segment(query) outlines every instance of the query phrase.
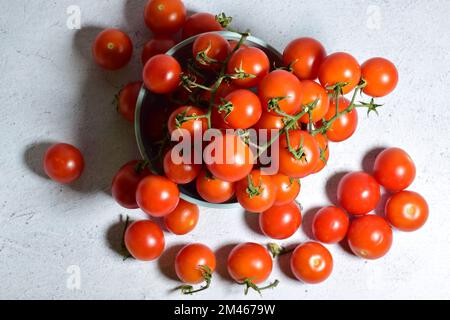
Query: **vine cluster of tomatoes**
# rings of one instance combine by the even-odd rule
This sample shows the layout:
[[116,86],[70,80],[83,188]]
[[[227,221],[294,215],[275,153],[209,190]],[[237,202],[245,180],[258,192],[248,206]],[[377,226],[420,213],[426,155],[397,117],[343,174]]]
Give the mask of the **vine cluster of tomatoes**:
[[[351,137],[357,128],[358,118],[357,107],[376,112],[379,106],[373,99],[385,96],[395,89],[398,79],[396,67],[386,58],[373,58],[361,65],[351,54],[340,52],[328,55],[320,42],[311,38],[299,38],[290,42],[284,50],[281,65],[273,65],[265,52],[246,41],[250,33],[240,33],[240,41],[229,41],[216,31],[227,29],[232,19],[224,14],[197,13],[188,17],[182,0],[150,0],[145,8],[145,23],[156,36],[145,45],[142,54],[143,80],[127,84],[118,95],[118,110],[129,122],[134,122],[137,97],[142,85],[159,97],[146,123],[146,135],[157,151],[151,161],[134,160],[124,165],[113,178],[112,195],[121,206],[131,209],[139,208],[153,218],[162,218],[168,231],[177,235],[189,233],[195,228],[199,218],[199,207],[180,199],[179,185],[191,185],[205,201],[218,204],[236,199],[247,212],[258,213],[261,231],[268,237],[279,240],[289,238],[297,232],[302,222],[301,208],[295,201],[301,191],[300,179],[323,170],[330,156],[329,142],[341,142]],[[405,151],[391,147],[380,153],[376,160],[373,175],[362,172],[349,173],[340,181],[337,195],[339,206],[324,207],[316,213],[313,223],[313,234],[318,241],[329,244],[347,240],[352,251],[358,256],[369,259],[379,258],[389,250],[392,242],[392,226],[405,231],[416,230],[424,224],[428,215],[427,203],[419,194],[405,190],[415,178],[415,165]],[[291,251],[276,244],[263,245],[248,242],[236,246],[228,256],[228,272],[236,282],[258,291],[277,286],[277,280],[265,286],[258,286],[268,279],[272,270],[272,257]],[[205,245],[197,243],[182,248],[175,259],[176,273],[184,284],[180,289],[190,294],[209,288],[216,265],[215,253]],[[299,280],[309,283],[323,282],[332,272],[333,260],[327,248],[318,242],[308,242],[298,246],[291,254],[291,270]],[[140,220],[127,225],[124,234],[124,243],[130,255],[139,260],[149,261],[159,258],[165,248],[165,238],[161,227],[151,220]],[[118,29],[107,29],[100,33],[93,44],[94,59],[103,69],[116,70],[126,66],[132,57],[133,45],[128,35]],[[74,147],[64,143],[50,147],[45,156],[45,170],[51,178],[62,183],[68,183],[80,177],[84,165],[82,154]],[[182,139],[215,128],[219,135],[202,147],[223,151],[212,161],[203,158],[204,163],[174,161],[175,148],[169,137],[180,130]],[[181,61],[165,53],[177,43],[181,32],[181,40],[195,36],[190,56]],[[259,159],[277,141],[278,147],[270,156],[278,164],[278,172],[267,176]],[[386,204],[385,218],[370,214],[380,202],[380,185],[393,194]],[[267,143],[253,145],[248,138],[249,129],[272,130]],[[367,102],[356,100],[360,93],[372,98]],[[190,161],[199,151],[192,146]],[[197,289],[191,287],[204,281],[205,285]]]

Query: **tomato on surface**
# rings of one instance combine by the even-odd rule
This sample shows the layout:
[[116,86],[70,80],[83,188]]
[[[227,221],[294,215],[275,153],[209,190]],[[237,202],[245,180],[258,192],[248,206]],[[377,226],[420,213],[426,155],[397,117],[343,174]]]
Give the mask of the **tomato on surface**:
[[377,259],[385,255],[389,250],[392,244],[393,237],[392,230],[388,223],[381,217],[374,215],[367,215],[353,220],[350,225],[347,235],[348,243],[354,254],[365,259]]
[[266,248],[259,244],[255,243],[242,243],[233,248],[228,257],[227,265],[229,274],[237,283],[243,283],[250,280],[252,283],[257,284],[264,282],[271,274],[273,263],[270,255]]
[[[290,130],[288,136],[285,134],[281,136],[280,140],[278,157],[279,167],[279,172],[290,177],[299,178],[305,177],[312,173],[316,167],[318,162],[320,159],[320,151],[318,143],[312,135],[305,131],[299,130]],[[288,137],[289,139],[290,145],[295,155],[288,149]]]
[[183,235],[188,233],[192,231],[196,226],[198,222],[199,218],[199,209],[197,205],[188,202],[182,199],[181,198],[178,204],[174,211],[165,216],[164,217],[164,224],[169,231],[174,234],[179,235]]
[[186,18],[186,10],[182,0],[149,0],[145,8],[144,15],[144,19],[147,26],[154,34],[173,34],[179,31],[184,25]]
[[[356,130],[358,122],[358,114],[356,109],[352,109],[349,113],[343,115],[333,122],[329,129],[327,130],[326,135],[329,140],[333,142],[341,142],[348,139],[353,135]],[[330,102],[330,105],[327,113],[324,117],[325,121],[328,121],[333,118],[336,114],[336,101],[333,97]],[[350,101],[343,97],[339,97],[338,112],[345,110],[350,105]],[[318,124],[319,127],[324,124],[320,121]]]
[[155,217],[161,217],[167,215],[175,209],[179,201],[179,190],[176,184],[164,177],[153,175],[143,178],[138,186],[136,193],[136,200],[140,208],[149,215]]
[[359,84],[361,77],[361,68],[357,60],[350,54],[342,52],[337,52],[326,57],[320,67],[318,76],[320,82],[323,87],[333,86],[339,83],[349,83],[341,88],[344,95],[350,92]]
[[314,137],[318,144],[320,151],[320,157],[314,170],[313,169],[313,173],[317,173],[321,171],[327,164],[329,160],[329,145],[328,140],[326,136],[320,133],[316,134]]
[[182,70],[180,65],[176,59],[172,57],[165,54],[158,54],[149,59],[145,65],[143,71],[143,75],[144,83],[147,89],[157,94],[165,94],[173,92],[178,86],[180,82],[180,78]]
[[145,66],[145,65],[149,59],[156,55],[160,54],[164,54],[174,46],[176,45],[176,42],[172,37],[168,36],[158,36],[146,43],[143,49],[141,57],[142,64]]
[[196,183],[196,187],[197,191],[202,198],[207,201],[211,203],[222,203],[227,201],[231,199],[234,195],[234,183],[221,180],[213,176],[206,170],[202,170],[197,178]]
[[403,150],[399,148],[389,148],[382,151],[376,158],[374,165],[374,170],[373,172],[374,176],[379,183],[388,190],[392,192],[397,192],[409,187],[415,178],[416,172],[416,168],[414,163],[410,156]]
[[336,243],[341,241],[345,238],[350,223],[348,215],[341,209],[337,207],[333,206],[328,206],[320,209],[315,215],[313,220],[312,229],[314,236],[318,241],[329,244]]
[[192,50],[193,56],[199,66],[203,67],[207,69],[211,69],[215,70],[220,69],[223,63],[231,52],[230,44],[225,38],[218,34],[209,32],[199,35],[194,42]]
[[418,193],[410,191],[401,191],[391,196],[386,203],[385,210],[386,218],[390,224],[399,230],[409,232],[417,230],[425,224],[428,218],[429,210],[426,200]]
[[283,174],[278,173],[278,174],[271,176],[273,182],[275,186],[277,191],[276,193],[276,197],[274,205],[279,206],[283,205],[287,205],[294,201],[300,193],[301,185],[299,179],[291,178]]
[[192,15],[187,18],[182,30],[182,38],[183,40],[202,33],[214,31],[220,31],[224,29],[216,19],[215,16],[209,13],[197,13]]
[[173,153],[173,148],[165,154],[163,162],[163,167],[165,175],[172,181],[178,184],[186,184],[194,181],[202,169],[202,165],[195,163],[194,151],[192,149],[189,155],[184,155]]
[[124,118],[130,122],[134,123],[135,117],[135,110],[137,101],[143,82],[138,80],[137,82],[133,82],[128,84],[120,91],[118,99],[118,111]]
[[218,112],[222,118],[224,123],[235,129],[247,129],[255,125],[261,117],[262,109],[258,96],[251,91],[244,89],[240,89],[232,92],[226,96],[218,107]]
[[263,233],[268,237],[275,239],[286,239],[290,237],[298,230],[300,226],[302,221],[302,217],[301,212],[299,207],[296,202],[292,202],[286,205],[274,206],[263,212],[259,216],[259,225]]
[[380,187],[376,180],[370,175],[364,172],[352,172],[345,175],[339,182],[337,192],[337,198],[340,205],[349,213],[355,215],[364,215],[375,209],[380,199]]
[[283,70],[276,70],[271,72],[262,79],[259,85],[258,90],[259,97],[261,101],[263,110],[275,114],[275,111],[271,110],[269,102],[272,99],[277,98],[281,99],[277,102],[280,110],[290,115],[293,115],[297,113],[301,110],[301,106],[303,93],[303,88],[301,82],[294,75],[287,71]]
[[244,88],[249,88],[257,86],[264,77],[269,73],[270,67],[270,63],[269,59],[265,53],[261,50],[257,48],[251,47],[245,47],[237,50],[232,56],[228,63],[227,68],[227,74],[234,74],[238,71],[241,70],[247,74],[251,74],[255,76],[254,78],[236,79],[233,80],[233,83],[238,86]]
[[368,84],[363,88],[363,92],[368,95],[374,97],[382,97],[387,95],[393,91],[397,85],[398,81],[398,72],[394,64],[390,61],[384,58],[378,57],[367,60],[361,67],[362,77]]
[[325,281],[330,275],[333,269],[333,259],[331,253],[322,244],[315,242],[306,242],[306,243],[299,245],[292,254],[290,262],[291,270],[297,279],[306,283],[315,284]]
[[[302,87],[302,100],[301,104],[304,106],[313,103],[317,100],[317,103],[314,108],[311,112],[311,119],[312,123],[318,122],[327,114],[329,107],[329,99],[327,91],[319,84],[317,82],[309,80],[301,81]],[[308,113],[301,118],[300,117],[300,122],[305,123],[310,123],[310,118]]]
[[69,144],[62,143],[52,145],[48,148],[44,156],[44,172],[54,181],[64,184],[70,183],[78,179],[81,175],[84,169],[84,158],[80,151],[75,147]]
[[259,213],[264,211],[273,206],[276,196],[276,187],[272,180],[272,177],[268,175],[264,175],[260,170],[253,170],[249,175],[236,183],[235,190],[238,201],[244,209],[250,212]]
[[160,257],[165,247],[165,240],[163,232],[159,226],[154,222],[147,220],[140,220],[133,223],[127,227],[124,237],[124,242],[128,251],[135,259],[143,261],[151,261]]
[[204,116],[205,112],[201,109],[196,107],[190,106],[182,106],[173,111],[170,116],[168,122],[168,126],[169,134],[170,134],[179,129],[187,130],[186,134],[190,134],[191,141],[193,141],[195,134],[200,134],[200,137],[208,128],[207,118],[187,119],[187,120],[183,118],[187,117],[200,116]]
[[136,193],[137,187],[140,181],[145,177],[151,174],[151,173],[147,166],[144,165],[144,161],[133,160],[123,165],[114,177],[112,181],[112,195],[115,200],[123,207],[130,209],[136,209],[139,207],[136,201]]
[[303,37],[305,38],[299,38],[292,41],[285,47],[283,54],[283,62],[286,67],[291,66],[295,75],[302,80],[308,79],[312,80],[316,79],[321,65],[326,56],[326,51],[322,44],[318,41],[312,38]]
[[133,45],[129,36],[125,33],[117,29],[107,29],[98,34],[93,44],[92,50],[94,58],[97,64],[103,68],[109,70],[115,70],[120,69],[127,65],[131,59],[133,51]]
[[213,273],[216,267],[216,259],[215,255],[210,248],[205,245],[198,243],[194,243],[185,246],[179,251],[175,259],[175,269],[177,275],[182,282],[192,284],[198,284],[205,280],[204,275],[202,271],[202,267],[208,267]]

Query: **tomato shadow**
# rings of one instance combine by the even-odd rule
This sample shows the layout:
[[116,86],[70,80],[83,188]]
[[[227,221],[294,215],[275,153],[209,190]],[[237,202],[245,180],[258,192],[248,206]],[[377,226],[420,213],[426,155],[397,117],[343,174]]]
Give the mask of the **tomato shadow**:
[[317,212],[322,208],[320,207],[313,207],[315,208],[308,209],[303,215],[302,220],[302,224],[301,228],[308,238],[313,239],[314,239],[313,231],[312,230],[314,217]]
[[245,210],[243,217],[245,219],[243,219],[247,226],[248,226],[254,233],[265,236],[261,230],[259,223],[259,214],[246,211]]
[[44,165],[43,160],[46,150],[56,142],[44,141],[46,142],[40,142],[29,144],[25,149],[23,156],[23,160],[27,167],[33,172],[37,175],[45,179],[49,179],[44,170]]
[[106,240],[110,249],[120,256],[124,259],[128,258],[129,254],[125,247],[123,238],[126,226],[126,217],[120,214],[118,222],[117,221],[109,227],[106,233]]
[[140,59],[141,55],[141,51],[146,42],[150,40],[153,36],[151,32],[145,24],[144,17],[144,10],[148,0],[125,0],[123,10],[124,14],[125,22],[124,30],[129,31],[129,34],[132,39],[134,46],[135,51],[135,55]]
[[375,211],[375,214],[383,218],[385,218],[385,207],[387,202],[391,195],[387,192],[386,191],[382,191],[379,202],[378,202],[377,206],[374,211]]
[[373,172],[373,168],[375,160],[379,153],[388,147],[386,147],[380,146],[382,147],[377,147],[373,148],[366,153],[362,160],[361,166],[362,166],[363,171],[370,174]]
[[234,283],[234,281],[228,273],[227,264],[228,257],[233,248],[239,244],[237,243],[232,243],[224,245],[215,251],[216,259],[216,273],[222,278],[228,281],[229,282]]
[[[292,272],[290,265],[291,254],[293,253],[289,252],[281,255],[277,257],[275,262],[278,266],[282,273],[286,275],[289,278],[298,281],[297,279]],[[287,251],[288,250],[295,249],[296,245],[294,244],[286,246]]]
[[157,262],[160,270],[163,275],[168,279],[176,281],[180,281],[176,273],[175,268],[175,259],[178,252],[188,243],[182,243],[176,244],[170,247],[165,249],[163,253]]
[[338,185],[340,181],[349,171],[342,171],[336,173],[330,177],[326,183],[326,194],[328,199],[332,204],[337,205],[338,205],[337,197],[337,193]]
[[352,251],[348,243],[347,238],[345,238],[345,239],[339,242],[338,244],[341,249],[348,254],[356,258],[358,257],[352,252]]

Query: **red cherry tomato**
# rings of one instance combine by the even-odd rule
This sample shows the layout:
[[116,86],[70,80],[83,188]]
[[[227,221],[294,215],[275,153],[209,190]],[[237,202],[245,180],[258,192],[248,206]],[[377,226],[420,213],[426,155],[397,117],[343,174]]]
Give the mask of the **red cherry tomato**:
[[81,175],[84,169],[84,158],[80,151],[75,147],[71,145],[63,143],[55,144],[48,148],[44,156],[44,171],[54,181],[64,184],[70,183],[78,179]]
[[[236,47],[239,42],[240,41],[233,40],[229,41],[229,42],[231,50],[232,51],[234,51]],[[248,46],[244,43],[242,43],[239,48],[248,48]]]
[[[314,108],[311,112],[311,118],[313,123],[320,121],[327,113],[329,108],[329,99],[327,91],[319,84],[314,81],[309,80],[301,81],[303,93],[302,92],[303,96],[301,104],[305,106],[309,104],[314,103],[317,99],[317,103]],[[300,117],[300,122],[305,123],[309,123],[309,115],[307,112],[301,119]]]
[[319,159],[315,168],[312,173],[317,173],[321,171],[326,165],[328,163],[329,157],[329,146],[328,139],[323,134],[319,133],[315,135],[314,136],[314,137],[318,144],[320,151],[320,159]]
[[303,90],[301,82],[292,74],[290,72],[283,70],[276,70],[271,72],[261,80],[258,89],[259,96],[262,103],[263,110],[269,112],[276,114],[274,111],[269,109],[269,101],[274,98],[283,98],[277,102],[279,109],[285,113],[292,115],[297,113],[301,110],[302,94]]
[[216,257],[209,247],[199,243],[195,243],[187,245],[180,250],[175,259],[175,267],[176,273],[180,280],[185,283],[194,284],[200,283],[205,280],[204,275],[202,271],[202,267],[208,267],[213,273],[216,267]]
[[291,270],[297,279],[306,283],[315,284],[325,281],[331,274],[333,267],[333,258],[329,251],[321,244],[314,242],[308,242],[298,246],[292,254],[290,262]]
[[248,178],[246,177],[236,183],[235,190],[238,201],[244,209],[250,212],[260,213],[272,207],[275,201],[277,191],[271,176],[265,175],[264,176],[260,170],[253,170]]
[[[219,34],[209,32],[199,35],[194,42],[192,50],[194,59],[196,59],[197,64],[207,69],[211,69],[216,70],[221,68],[221,66],[231,52],[231,50],[229,42]],[[202,59],[202,52],[204,56]]]
[[143,77],[145,85],[148,89],[154,93],[159,94],[165,94],[173,92],[178,86],[180,81],[181,71],[181,67],[177,60],[170,56],[164,54],[160,54],[154,56],[148,60],[144,67],[143,73]]
[[349,83],[342,88],[343,94],[346,94],[350,92],[359,84],[361,77],[361,68],[356,59],[348,53],[341,52],[337,52],[326,57],[320,67],[318,76],[319,80],[323,87],[333,86],[339,83]]
[[173,153],[173,149],[170,149],[165,155],[163,162],[163,167],[165,174],[169,179],[177,184],[186,184],[194,181],[200,172],[202,167],[201,164],[196,164],[194,155],[192,150],[191,154],[186,157],[183,155],[177,155]]
[[257,86],[260,82],[268,73],[270,69],[270,63],[268,58],[266,54],[261,50],[257,48],[251,47],[238,49],[232,56],[228,63],[227,70],[228,74],[234,74],[241,70],[246,73],[255,76],[254,78],[237,79],[233,80],[233,83],[240,87],[245,88],[249,88]]
[[339,182],[337,192],[338,203],[349,213],[355,215],[364,215],[375,209],[380,199],[380,187],[376,180],[369,174],[362,172],[352,172],[345,175]]
[[346,236],[349,225],[349,218],[347,214],[341,209],[337,207],[333,206],[328,206],[320,209],[315,215],[313,221],[312,229],[314,236],[318,241],[329,244],[336,243],[342,241]]
[[158,36],[146,43],[143,49],[141,57],[142,64],[145,66],[146,62],[151,58],[156,55],[160,54],[164,54],[174,46],[176,45],[176,41],[171,37],[167,36]]
[[236,282],[241,283],[250,280],[252,283],[257,284],[264,282],[271,274],[273,263],[270,255],[266,248],[259,244],[253,243],[242,243],[244,244],[237,245],[231,252],[228,258],[228,271],[230,275]]
[[317,40],[310,38],[299,38],[290,42],[286,47],[283,54],[283,62],[285,66],[291,66],[295,75],[301,80],[308,79],[313,80],[317,78],[319,70],[319,68],[326,56],[326,51],[322,44]]
[[254,129],[259,130],[264,129],[269,130],[268,133],[272,129],[280,130],[284,128],[285,124],[282,117],[279,116],[269,112],[263,111],[259,120],[254,126]]
[[[358,122],[358,114],[356,109],[352,109],[350,112],[341,116],[335,121],[333,123],[327,131],[326,135],[329,140],[335,142],[340,142],[345,140],[349,138],[353,135],[356,130]],[[327,113],[324,117],[325,120],[328,121],[333,118],[336,114],[336,106],[335,99],[331,99],[329,108]],[[339,98],[338,112],[345,110],[350,105],[350,101],[343,97]],[[319,122],[318,126],[322,126],[322,122]]]
[[390,224],[399,230],[408,232],[417,230],[425,224],[428,218],[429,209],[426,200],[418,193],[410,191],[401,191],[391,196],[386,203],[385,211],[386,217]]
[[155,217],[161,217],[167,215],[175,209],[179,201],[179,191],[177,185],[165,177],[150,175],[142,179],[138,186],[136,193],[136,200],[140,208],[149,215]]
[[117,29],[106,29],[97,36],[93,45],[92,50],[94,58],[97,64],[103,68],[109,70],[115,70],[120,69],[127,65],[131,59],[133,51],[133,45],[128,35]]
[[[196,134],[201,136],[208,128],[207,118],[202,118],[183,120],[184,117],[202,116],[206,114],[204,111],[196,107],[190,106],[182,106],[173,111],[169,118],[168,122],[168,126],[169,134],[171,134],[178,129],[182,129],[187,131],[186,133],[190,134],[191,141],[193,140]],[[185,133],[181,132],[183,135]]]
[[259,216],[259,224],[262,232],[268,237],[275,239],[286,239],[292,236],[299,228],[301,224],[302,220],[301,212],[298,205],[294,202],[291,202],[290,204],[278,206],[274,206],[263,212]]
[[207,13],[197,13],[188,17],[183,27],[182,34],[182,38],[183,40],[202,33],[214,31],[220,31],[224,29],[216,19],[214,15]]
[[144,15],[144,19],[147,26],[154,34],[174,34],[180,30],[185,22],[186,18],[186,10],[182,0],[149,0],[145,8]]
[[125,233],[124,238],[125,245],[130,254],[137,260],[148,261],[154,260],[160,257],[165,247],[165,241],[163,232],[157,224],[148,220],[140,220],[142,221],[137,221],[128,226]]
[[199,216],[199,209],[197,205],[188,202],[182,199],[181,198],[176,208],[176,209],[164,217],[164,223],[167,229],[172,233],[178,235],[183,235],[188,233],[192,231],[196,226],[198,222]]
[[[215,104],[220,104],[222,99],[232,92],[238,89],[232,82],[226,81],[222,81],[217,90],[214,101]],[[207,103],[209,103],[211,98],[211,92],[204,89],[199,98]]]
[[385,255],[389,250],[392,244],[393,235],[392,234],[392,229],[384,219],[375,215],[367,215],[353,220],[350,225],[347,236],[349,246],[355,255],[367,259],[377,259]]
[[409,155],[403,150],[399,148],[389,148],[382,151],[377,157],[374,164],[374,176],[381,185],[391,192],[397,192],[409,187],[415,178],[416,172],[415,164]]
[[241,89],[232,92],[225,97],[220,106],[218,106],[218,111],[225,123],[235,129],[247,129],[255,125],[261,117],[262,111],[260,100],[252,91]]
[[274,205],[279,206],[288,204],[292,202],[296,199],[300,192],[301,186],[299,179],[291,178],[288,176],[279,173],[275,175],[271,176],[274,184],[277,190],[276,197]]
[[137,82],[133,82],[128,84],[120,91],[119,96],[118,107],[118,111],[124,118],[130,122],[134,123],[135,117],[135,110],[138,97],[143,84],[142,80]]
[[151,174],[150,170],[144,165],[143,161],[133,160],[124,165],[120,169],[114,177],[112,183],[112,195],[115,200],[122,206],[129,209],[136,209],[139,207],[136,201],[136,193],[137,187],[140,181],[145,177]]
[[207,201],[211,203],[222,203],[227,201],[231,199],[234,195],[234,183],[224,181],[212,176],[207,170],[202,170],[198,177],[197,176],[196,185],[197,191],[202,198]]
[[393,91],[397,85],[398,81],[398,72],[395,66],[392,62],[388,60],[383,58],[378,57],[367,60],[361,67],[362,77],[368,84],[363,88],[363,92],[368,95],[374,97],[382,97],[387,95]]

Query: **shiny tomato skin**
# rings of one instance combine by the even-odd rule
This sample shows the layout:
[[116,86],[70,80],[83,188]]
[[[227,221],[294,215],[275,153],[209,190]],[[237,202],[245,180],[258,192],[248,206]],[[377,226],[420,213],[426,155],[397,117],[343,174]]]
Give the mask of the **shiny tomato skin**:
[[153,217],[162,217],[168,214],[174,210],[178,204],[179,200],[179,190],[176,184],[164,177],[153,175],[143,178],[138,186],[136,193],[136,200],[139,206],[144,212]]
[[320,66],[318,77],[321,84],[324,88],[340,83],[349,83],[342,88],[343,94],[346,94],[350,92],[359,84],[361,77],[361,68],[357,60],[350,54],[342,52],[338,52],[327,56]]
[[303,282],[311,284],[316,284],[324,281],[331,275],[333,268],[333,259],[331,253],[322,244],[315,242],[307,242],[300,245],[292,253],[290,262],[291,270],[297,279]]
[[228,63],[227,68],[227,74],[235,74],[237,69],[238,70],[242,69],[245,73],[254,75],[254,78],[236,79],[232,80],[234,84],[242,88],[249,88],[257,86],[265,76],[269,73],[270,67],[270,63],[269,59],[265,53],[260,49],[252,47],[238,49],[232,56]]
[[257,130],[265,129],[269,131],[269,133],[271,129],[280,130],[284,128],[285,124],[282,117],[279,116],[269,112],[263,111],[259,120],[254,126],[253,128]]
[[[305,106],[316,101],[318,101],[311,113],[312,124],[319,121],[327,114],[329,107],[329,99],[327,91],[319,84],[317,82],[309,80],[301,80],[302,88],[302,100],[301,105]],[[309,115],[308,113],[301,118],[299,122],[307,124],[309,123]]]
[[264,211],[268,209],[273,206],[276,198],[276,187],[272,181],[272,177],[268,175],[264,175],[260,170],[253,170],[250,174],[250,178],[253,184],[253,186],[259,189],[259,193],[254,195],[249,194],[248,190],[249,186],[249,179],[246,177],[236,183],[235,188],[237,199],[243,208],[249,212],[259,213]]
[[167,94],[173,92],[179,86],[180,78],[182,70],[180,65],[176,59],[165,54],[158,54],[149,59],[145,65],[143,71],[143,75],[144,83],[147,89],[157,94]]
[[237,283],[242,283],[249,278],[255,285],[263,282],[270,276],[273,265],[272,259],[266,248],[259,244],[255,243],[242,243],[233,248],[228,257],[227,265],[229,274]]
[[92,52],[95,60],[98,65],[107,70],[117,70],[126,66],[131,59],[133,51],[133,45],[129,36],[125,33],[117,29],[107,29],[98,34],[95,40],[92,48]]
[[128,84],[120,91],[119,95],[118,108],[118,112],[127,120],[132,123],[134,123],[135,117],[135,110],[138,97],[143,84],[142,80],[141,81],[133,82]]
[[167,229],[172,233],[178,235],[183,235],[188,233],[192,231],[196,226],[198,222],[199,218],[199,209],[197,205],[188,202],[182,199],[181,198],[178,204],[174,211],[173,211],[164,217],[164,224]]
[[207,57],[212,60],[216,60],[218,62],[210,64],[206,61],[198,62],[200,61],[196,60],[197,63],[200,67],[208,69],[217,70],[221,68],[221,66],[231,52],[231,48],[229,42],[225,38],[218,34],[210,32],[201,34],[197,37],[193,44],[192,52],[193,54],[193,58],[196,59],[199,53],[204,52]]
[[410,191],[400,191],[389,198],[385,207],[386,220],[393,226],[399,230],[407,232],[415,231],[421,228],[427,221],[429,213],[428,205],[425,199],[418,193]]
[[159,226],[155,222],[148,220],[140,220],[133,223],[127,227],[124,237],[124,242],[128,251],[135,259],[143,261],[151,261],[160,257],[165,247],[165,240],[163,232]]
[[183,40],[202,33],[214,31],[222,31],[223,28],[218,21],[217,23],[215,16],[209,13],[197,13],[192,15],[187,18],[182,30],[182,38]]
[[370,259],[378,259],[385,255],[389,250],[392,244],[393,237],[392,230],[388,223],[381,217],[374,215],[368,215],[354,219],[351,223],[347,235],[348,243],[353,253],[361,258]]
[[[232,51],[234,51],[239,41],[233,40],[229,41],[229,42],[231,50]],[[248,46],[244,43],[242,43],[239,48],[248,48]]]
[[339,182],[337,192],[337,198],[340,205],[349,213],[355,215],[364,215],[375,209],[380,199],[380,187],[376,180],[370,175],[364,172],[352,172],[345,175]]
[[[196,164],[193,154],[191,155],[190,159],[185,159],[189,161],[186,161],[180,154],[180,159],[178,159],[174,159],[172,153],[172,149],[165,154],[163,161],[163,167],[166,177],[172,181],[177,184],[187,184],[195,180],[202,168],[201,164]],[[182,161],[178,164],[178,160]]]
[[[358,122],[358,114],[356,109],[352,109],[350,112],[341,116],[335,121],[333,123],[326,133],[328,139],[333,142],[340,142],[344,141],[348,139],[353,135],[357,128]],[[327,121],[331,119],[335,116],[336,112],[336,106],[335,99],[331,99],[329,108],[327,113],[323,118]],[[349,107],[350,101],[343,97],[339,97],[338,113]],[[323,125],[319,121],[319,126]]]
[[275,239],[286,239],[290,237],[298,230],[300,226],[302,221],[302,217],[301,212],[299,207],[294,201],[286,205],[274,206],[263,212],[259,214],[259,225],[262,232],[268,237]]
[[157,36],[149,41],[145,44],[141,55],[141,60],[143,65],[145,66],[146,62],[151,58],[156,55],[161,54],[165,54],[171,48],[176,45],[176,41],[172,37],[168,36]]
[[279,173],[272,176],[272,180],[275,185],[277,190],[276,197],[274,205],[279,206],[283,205],[287,205],[292,202],[296,199],[300,192],[301,187],[300,180],[291,178],[288,176]]
[[259,85],[258,90],[259,97],[261,101],[263,110],[271,113],[276,114],[274,110],[269,110],[268,104],[270,99],[284,97],[283,100],[278,101],[278,105],[281,111],[290,115],[293,115],[297,113],[301,110],[301,106],[303,94],[303,88],[301,83],[294,75],[287,71],[283,70],[276,70],[271,72],[262,79]]
[[175,267],[176,273],[179,278],[182,282],[192,284],[196,284],[200,283],[204,281],[203,272],[202,274],[201,267],[204,266],[208,267],[213,273],[216,268],[216,259],[215,255],[210,248],[205,245],[198,243],[192,243],[194,244],[189,244],[182,248],[178,253],[175,259]]
[[330,154],[329,149],[329,145],[328,140],[326,136],[320,133],[316,134],[314,137],[318,144],[320,151],[321,156],[320,157],[314,170],[313,169],[313,173],[317,173],[321,171],[327,164],[329,160],[329,156]]
[[229,182],[221,180],[213,176],[205,170],[202,170],[197,178],[196,183],[196,187],[197,191],[202,198],[203,199],[211,203],[222,203],[227,201],[231,199],[234,195],[234,183]]
[[84,169],[84,158],[80,151],[75,147],[69,144],[62,143],[52,145],[48,148],[44,156],[44,172],[54,181],[64,184],[70,183],[78,179],[81,175]]
[[303,38],[299,38],[292,41],[285,47],[283,54],[283,62],[286,67],[291,65],[294,73],[299,79],[304,80],[308,79],[312,80],[316,79],[321,65],[326,56],[326,51],[322,44],[318,41],[312,38],[305,37]]
[[368,84],[363,88],[363,92],[368,95],[374,97],[383,97],[387,95],[393,91],[396,87],[398,82],[398,72],[394,64],[390,61],[384,58],[378,57],[367,60],[361,67],[362,77]]
[[[196,133],[201,135],[205,131],[208,129],[208,124],[206,118],[191,119],[183,123],[177,128],[177,122],[176,120],[177,116],[183,113],[187,116],[201,116],[206,114],[202,109],[196,107],[190,106],[181,106],[172,112],[169,118],[168,122],[168,126],[169,134],[171,134],[178,129],[182,129],[187,131],[187,133],[191,135],[192,142]],[[184,134],[181,130],[179,134]]]
[[348,215],[341,209],[337,207],[333,206],[328,206],[320,209],[315,215],[313,220],[312,229],[314,236],[318,241],[329,244],[337,243],[341,241],[345,238],[350,222]]
[[186,9],[182,0],[149,0],[144,11],[144,19],[147,26],[154,34],[173,34],[179,31],[184,25],[186,18]]
[[379,183],[389,191],[396,192],[403,190],[410,186],[414,180],[416,175],[416,168],[414,163],[410,156],[403,150],[399,148],[387,148],[380,153],[376,158],[373,172],[374,176]]
[[232,92],[226,96],[222,102],[223,105],[230,103],[232,104],[232,109],[230,113],[224,110],[222,111],[218,111],[222,118],[224,123],[235,129],[247,129],[255,125],[259,120],[262,114],[262,109],[260,101],[257,95],[252,92],[252,91],[244,89],[240,89]]

